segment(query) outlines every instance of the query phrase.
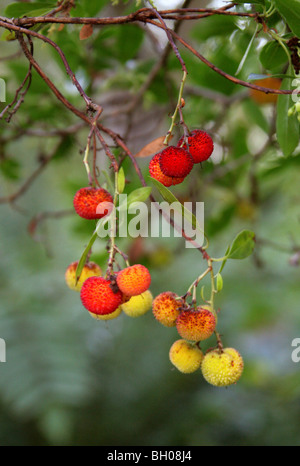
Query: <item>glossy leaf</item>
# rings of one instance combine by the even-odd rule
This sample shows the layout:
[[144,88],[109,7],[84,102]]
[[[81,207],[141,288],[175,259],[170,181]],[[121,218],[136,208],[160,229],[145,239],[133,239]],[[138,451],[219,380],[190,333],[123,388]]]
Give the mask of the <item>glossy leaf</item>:
[[87,258],[88,255],[94,243],[97,238],[97,231],[95,231],[90,239],[90,240],[83,253],[82,254],[77,266],[75,275],[76,281],[77,282],[81,274],[83,268],[86,262]]
[[300,37],[300,4],[299,0],[274,0],[274,4],[277,8],[279,12],[287,22],[294,34],[298,37]]
[[149,197],[151,193],[152,189],[151,187],[143,187],[135,190],[130,193],[127,198],[127,208],[132,204],[138,202],[145,202]]
[[5,14],[6,16],[15,18],[25,16],[23,15],[30,16],[32,12],[36,15],[45,13],[52,10],[57,5],[57,1],[47,1],[45,2],[36,2],[32,3],[16,2],[9,5],[7,7],[5,10]]
[[162,184],[156,180],[151,178],[151,180],[157,188],[165,201],[172,205],[175,211],[185,218],[193,227],[195,229],[202,234],[203,234],[208,244],[208,240],[205,234],[203,229],[200,225],[196,216],[183,205],[169,189]]
[[287,54],[281,45],[277,41],[273,41],[267,43],[262,49],[259,57],[262,64],[264,68],[268,70],[275,71],[281,67],[287,62],[288,58]]
[[227,259],[244,259],[251,255],[254,249],[255,245],[255,233],[248,230],[244,230],[238,234],[234,240],[227,255]]

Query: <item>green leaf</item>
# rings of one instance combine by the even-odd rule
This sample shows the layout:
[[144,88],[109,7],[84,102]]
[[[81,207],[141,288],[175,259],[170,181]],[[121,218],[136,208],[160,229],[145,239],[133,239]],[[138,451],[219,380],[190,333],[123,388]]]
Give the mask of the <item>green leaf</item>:
[[224,268],[226,264],[228,255],[230,250],[230,246],[229,245],[225,253],[225,257],[224,255],[225,259],[222,262],[221,266],[218,273],[221,274],[221,273]]
[[[299,123],[296,115],[288,115],[289,108],[295,104],[292,99],[292,95],[279,95],[277,103],[277,116],[276,123],[277,139],[281,149],[284,155],[288,156],[292,154],[298,145],[299,141]],[[291,79],[287,78],[283,80],[281,88],[286,90],[292,89]]]
[[151,180],[157,188],[162,196],[165,200],[165,201],[174,206],[174,210],[184,217],[193,227],[193,228],[198,230],[203,235],[208,243],[208,240],[195,215],[186,208],[176,197],[172,192],[161,183],[151,177]]
[[227,259],[244,259],[251,255],[254,249],[255,245],[255,233],[248,230],[244,230],[238,234],[234,240],[227,255]]
[[97,238],[97,231],[95,231],[92,236],[81,257],[79,261],[77,266],[75,276],[76,280],[76,284],[79,279],[83,268],[86,262],[86,260],[90,250],[92,247],[94,243]]
[[149,197],[151,193],[152,189],[151,187],[143,187],[135,190],[130,193],[127,198],[127,208],[132,204],[138,202],[145,202]]
[[276,41],[269,41],[263,48],[260,53],[260,61],[265,69],[268,70],[275,71],[279,69],[287,62],[288,58],[287,54],[281,45]]
[[118,193],[121,194],[123,193],[125,186],[125,176],[123,168],[121,167],[118,173],[118,182],[117,180]]
[[228,16],[219,16],[215,15],[207,18],[203,18],[201,21],[201,27],[197,26],[192,30],[192,37],[201,42],[216,36],[226,36],[228,37],[231,33],[237,29],[237,25],[236,18]]
[[251,39],[248,44],[247,48],[241,60],[237,70],[236,73],[237,76],[241,71],[246,61],[251,49],[253,43],[256,37],[258,28],[258,25],[257,25]]
[[92,17],[96,16],[100,12],[103,7],[107,5],[108,1],[109,0],[99,0],[95,1],[87,0],[82,0],[74,2],[75,6],[71,9],[70,14],[71,16],[76,17]]
[[5,10],[5,14],[6,16],[15,18],[25,16],[23,15],[30,16],[30,14],[34,12],[36,16],[39,14],[43,14],[51,10],[57,5],[57,1],[49,1],[45,2],[26,3],[20,2],[13,3],[7,6]]
[[300,4],[299,0],[274,0],[274,4],[277,8],[279,12],[286,21],[290,28],[297,37],[300,37]]
[[135,58],[142,43],[144,38],[144,31],[139,27],[135,25],[124,25],[117,29],[117,51],[121,62],[124,63],[129,60]]
[[155,179],[151,179],[151,180],[155,185],[166,202],[170,204],[174,203],[178,204],[178,209],[175,209],[182,215],[191,223],[194,228],[198,228],[203,232],[201,229],[197,219],[189,210],[185,208],[171,191],[162,184],[156,180]]

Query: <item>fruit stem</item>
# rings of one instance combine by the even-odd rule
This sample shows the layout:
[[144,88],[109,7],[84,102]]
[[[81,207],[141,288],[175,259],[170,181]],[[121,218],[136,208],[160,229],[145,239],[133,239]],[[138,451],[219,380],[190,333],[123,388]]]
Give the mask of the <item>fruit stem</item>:
[[184,120],[183,115],[182,108],[183,108],[182,104],[181,104],[178,109],[180,120],[179,122],[180,124],[183,128],[184,135],[182,143],[180,147],[182,148],[185,144],[187,148],[188,151],[189,149],[189,145],[188,141],[189,135],[189,130]]
[[215,280],[214,273],[212,265],[212,260],[210,259],[208,259],[208,265],[210,270],[211,276],[211,295],[209,303],[214,310],[214,297],[217,292],[215,286]]
[[164,145],[168,145],[170,137],[171,137],[175,124],[178,112],[182,105],[182,99],[184,87],[187,76],[187,72],[188,71],[184,70],[179,91],[178,99],[176,107],[174,112],[171,118],[171,125],[168,131],[164,141]]
[[213,333],[215,333],[217,341],[217,345],[218,347],[219,353],[223,353],[223,345],[220,334],[216,331]]
[[118,171],[114,171],[115,177],[115,184],[114,199],[113,203],[114,207],[112,210],[111,215],[110,225],[111,223],[110,236],[110,242],[109,255],[107,271],[107,275],[110,275],[112,271],[116,250],[115,241],[116,231],[115,227],[116,219],[116,208],[118,200],[119,193],[118,190]]
[[122,251],[115,245],[114,248],[115,246],[115,251],[122,256],[122,257],[125,262],[127,267],[131,266],[130,265],[129,259],[127,254],[126,254]]
[[85,166],[88,177],[89,183],[89,185],[92,185],[93,183],[91,174],[90,169],[88,162],[89,149],[90,145],[90,138],[88,138],[88,139],[85,151],[83,162]]
[[190,286],[187,291],[186,295],[190,294],[193,287],[196,288],[201,280],[211,271],[211,268],[209,267],[195,280],[194,281]]
[[196,292],[197,288],[195,284],[193,287],[192,305],[194,306],[195,310],[196,308],[197,301]]

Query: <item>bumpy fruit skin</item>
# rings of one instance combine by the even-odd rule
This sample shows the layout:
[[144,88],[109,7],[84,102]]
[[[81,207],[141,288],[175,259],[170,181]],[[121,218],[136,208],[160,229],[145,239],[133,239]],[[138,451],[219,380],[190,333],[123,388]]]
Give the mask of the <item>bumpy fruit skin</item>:
[[128,301],[121,306],[122,309],[125,314],[131,317],[137,317],[141,316],[145,314],[151,309],[152,305],[153,298],[152,293],[148,290],[145,291],[145,292],[141,294],[136,296],[132,296],[129,301]]
[[102,275],[102,271],[100,267],[96,263],[92,262],[88,262],[83,268],[79,279],[76,284],[76,270],[78,265],[78,261],[77,261],[70,264],[67,268],[65,274],[65,280],[68,287],[72,290],[76,291],[80,291],[85,280],[90,277],[94,276],[98,276]]
[[149,287],[151,283],[151,276],[149,270],[144,266],[140,264],[136,264],[119,271],[116,278],[117,284],[122,293],[130,297],[139,295],[146,291]]
[[109,314],[102,315],[98,314],[95,314],[90,312],[90,315],[94,318],[98,320],[102,320],[106,321],[108,320],[112,320],[116,318],[120,315],[122,311],[121,306],[119,306],[115,311]]
[[171,177],[164,175],[160,167],[159,161],[160,157],[160,154],[156,154],[151,160],[149,166],[149,173],[151,177],[155,179],[161,183],[165,186],[168,187],[182,183],[184,181],[184,177],[178,178],[180,177]]
[[214,144],[212,139],[205,131],[199,130],[193,130],[188,138],[188,142],[189,148],[187,149],[187,145],[185,144],[182,145],[184,139],[183,137],[178,141],[177,147],[183,147],[184,149],[188,150],[192,157],[195,164],[205,161],[210,157],[213,152],[214,148]]
[[225,348],[221,353],[217,350],[212,350],[205,355],[201,364],[202,373],[206,381],[212,385],[219,387],[223,387],[231,385],[237,382],[241,376],[244,368],[244,363],[242,358],[238,351],[233,348]]
[[121,291],[114,292],[111,286],[111,281],[107,280],[102,277],[90,277],[83,283],[80,294],[81,300],[84,307],[90,312],[94,314],[104,315],[109,314],[113,312],[122,304],[123,298]]
[[174,342],[170,349],[169,354],[169,358],[172,364],[181,372],[186,374],[195,372],[199,369],[204,356],[201,350],[197,346],[193,345],[185,340],[181,339]]
[[[112,211],[113,203],[113,199],[110,193],[106,190],[102,188],[85,187],[78,190],[75,195],[73,201],[74,208],[77,214],[81,217],[85,219],[99,219],[105,216]],[[98,206],[101,207],[101,212],[96,210]]]
[[178,333],[183,338],[187,340],[196,342],[204,340],[210,337],[213,333],[215,329],[216,325],[216,321],[213,313],[208,310],[202,308],[195,310],[186,310],[180,313],[180,314],[176,321],[176,325]]
[[[267,94],[251,88],[250,92],[250,96],[254,101],[260,105],[273,104],[277,103],[278,95],[276,94]],[[274,89],[279,90],[281,86],[282,81],[277,78],[269,77],[259,80],[255,80],[255,84],[262,87]]]
[[180,178],[185,177],[190,173],[192,169],[194,164],[192,156],[184,149],[173,146],[169,146],[160,153],[159,162],[162,173],[167,176]]
[[173,327],[176,325],[176,321],[180,313],[180,309],[183,304],[182,299],[175,299],[179,297],[173,292],[167,291],[168,292],[163,292],[156,297],[153,301],[152,307],[154,316],[161,324],[167,327]]
[[197,306],[197,310],[207,310],[211,312],[214,315],[216,323],[217,326],[218,318],[217,313],[213,308],[211,305],[202,305],[198,307]]

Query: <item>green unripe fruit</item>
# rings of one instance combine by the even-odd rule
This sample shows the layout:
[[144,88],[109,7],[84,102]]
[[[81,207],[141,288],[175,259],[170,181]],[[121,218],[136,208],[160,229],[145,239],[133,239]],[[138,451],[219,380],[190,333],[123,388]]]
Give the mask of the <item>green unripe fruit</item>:
[[174,342],[170,349],[169,353],[169,357],[171,362],[180,372],[188,374],[188,373],[192,373],[199,369],[204,356],[201,350],[197,346],[190,343],[183,339]]
[[233,348],[225,348],[221,353],[218,349],[208,352],[204,357],[201,366],[202,373],[206,381],[214,386],[221,387],[232,385],[238,381],[242,374],[244,366],[243,360],[240,354]]

